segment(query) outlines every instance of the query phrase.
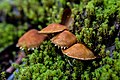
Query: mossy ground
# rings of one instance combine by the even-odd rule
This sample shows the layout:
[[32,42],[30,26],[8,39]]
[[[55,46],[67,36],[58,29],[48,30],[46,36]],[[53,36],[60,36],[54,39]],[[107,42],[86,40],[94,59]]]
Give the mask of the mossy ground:
[[[41,0],[42,1],[36,0],[25,0],[23,1],[19,0],[15,0],[8,4],[7,0],[2,2],[6,3],[1,6],[0,10],[7,16],[3,16],[6,18],[1,20],[1,22],[4,22],[16,25],[16,26],[20,25],[27,24],[30,26],[28,27],[35,26],[31,28],[35,28],[40,30],[45,27],[49,24],[54,22],[59,23],[61,22],[62,14],[64,9],[69,7],[71,9],[72,13],[71,17],[75,20],[74,22],[71,30],[70,31],[77,36],[78,42],[85,44],[88,48],[92,50],[96,56],[101,56],[98,59],[89,61],[82,61],[74,59],[68,57],[63,55],[61,51],[56,47],[48,40],[43,43],[38,50],[35,50],[24,59],[23,60],[23,64],[18,66],[19,65],[13,65],[17,67],[19,71],[15,73],[15,78],[21,80],[30,80],[28,79],[39,80],[60,80],[60,79],[64,80],[69,79],[74,80],[78,79],[85,80],[119,80],[120,78],[120,25],[120,1],[118,0],[79,0],[81,1],[73,0],[69,0],[71,1],[65,0],[47,0],[49,1]],[[5,9],[2,8],[2,7],[4,6],[10,7]]]

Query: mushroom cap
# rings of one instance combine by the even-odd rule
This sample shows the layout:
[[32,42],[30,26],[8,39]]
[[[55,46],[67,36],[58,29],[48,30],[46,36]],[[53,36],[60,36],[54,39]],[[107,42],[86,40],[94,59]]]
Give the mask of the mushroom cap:
[[93,53],[94,52],[90,51],[87,47],[86,48],[83,44],[77,43],[75,44],[69,48],[65,50],[62,50],[63,54],[64,54],[72,58],[74,58],[82,60],[91,60],[96,58]]
[[69,47],[78,41],[77,40],[77,39],[75,35],[70,32],[66,30],[64,30],[64,31],[58,34],[54,37],[51,39],[51,42],[55,44],[56,45],[63,47]]
[[24,48],[33,48],[37,47],[46,39],[47,35],[45,34],[40,34],[39,35],[38,30],[34,29],[32,29],[30,30],[23,35],[18,41],[17,46]]
[[65,26],[57,23],[53,23],[51,24],[50,24],[46,27],[44,28],[40,31],[37,32],[40,33],[48,34],[60,32],[66,29],[69,29]]

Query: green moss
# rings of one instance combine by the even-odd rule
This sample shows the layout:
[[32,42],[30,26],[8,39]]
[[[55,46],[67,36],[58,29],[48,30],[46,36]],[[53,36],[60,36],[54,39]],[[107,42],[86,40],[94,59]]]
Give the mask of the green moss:
[[5,23],[0,23],[0,51],[1,51],[8,46],[14,43],[15,40],[16,42],[16,39],[22,35],[25,31],[24,31],[26,27],[24,26],[25,27],[18,26],[20,27],[15,27],[14,25]]
[[[74,79],[76,79],[78,73],[77,71],[79,70],[77,70],[79,68],[77,68],[78,66],[82,66],[81,64],[77,65],[76,70],[74,67],[74,69],[75,70],[71,71],[72,70],[72,66],[70,66],[69,62],[68,64],[68,59],[66,57],[62,57],[60,54],[62,53],[57,53],[55,50],[54,44],[53,46],[50,42],[51,41],[46,41],[43,43],[44,44],[40,46],[40,50],[34,50],[34,52],[30,55],[27,56],[29,57],[24,60],[25,62],[24,64],[19,67],[18,66],[19,72],[15,73],[16,75],[16,79],[20,80],[23,79],[31,79],[35,80],[37,79],[44,80],[42,79],[46,80],[50,79],[48,80],[58,79],[58,80],[60,79],[65,80],[70,78],[71,76]],[[75,66],[76,66],[76,64],[75,65],[73,64]],[[20,68],[23,67],[25,68]],[[73,73],[72,75],[70,74]],[[80,63],[79,61],[78,63]],[[21,75],[18,75],[19,74]]]
[[0,79],[2,80],[6,80],[5,76],[6,76],[5,72],[1,72],[0,75]]
[[[28,57],[25,64],[21,65],[23,68],[24,66],[23,70],[20,66],[19,72],[15,74],[17,74],[16,78],[29,75],[34,75],[31,77],[27,77],[29,80],[30,78],[35,79],[43,79],[47,80],[48,78],[52,80],[55,79],[55,80],[60,79],[71,79],[75,80],[76,79],[89,80],[93,79],[94,80],[98,80],[98,79],[102,80],[106,79],[107,80],[111,79],[115,79],[119,80],[120,75],[119,74],[119,63],[120,58],[119,53],[120,55],[119,42],[119,38],[116,38],[118,33],[119,32],[114,23],[114,22],[118,22],[119,18],[117,20],[119,13],[116,12],[119,11],[120,6],[116,3],[118,2],[114,0],[100,0],[102,1],[94,0],[96,1],[93,0],[89,1],[81,1],[79,5],[73,2],[67,2],[66,6],[67,5],[71,8],[72,12],[72,18],[73,16],[75,20],[74,27],[75,33],[73,33],[77,36],[78,42],[79,42],[83,43],[93,51],[94,51],[95,55],[98,55],[102,57],[101,60],[85,61],[81,61],[72,59],[65,56],[66,57],[59,55],[62,53],[60,52],[58,53],[55,49],[54,45],[51,45],[50,42],[45,44],[46,45],[41,45],[41,49],[37,52],[30,55]],[[46,24],[54,22],[60,22],[61,16],[63,10],[63,6],[59,8],[57,3],[56,3],[51,7],[47,18],[48,22]],[[113,46],[111,45],[115,43],[115,48],[112,53],[108,50],[106,50],[109,46]],[[36,69],[31,74],[30,72],[31,68],[32,69]],[[51,48],[48,49],[48,46],[51,46]],[[40,66],[38,67],[35,66],[39,64]],[[29,73],[25,74],[24,71]],[[47,10],[49,9],[47,6]],[[55,14],[59,13],[58,14],[58,15]]]
[[[120,39],[119,37],[120,33],[119,29],[120,23],[119,25],[120,19],[120,1],[118,0],[82,0],[78,3],[76,3],[76,0],[47,0],[49,1],[41,0],[25,0],[23,1],[19,0],[15,0],[10,4],[7,3],[1,7],[0,5],[0,10],[5,12],[5,15],[8,15],[11,19],[14,15],[15,17],[14,18],[18,20],[17,25],[21,25],[23,23],[27,23],[32,26],[38,27],[41,29],[51,23],[60,23],[63,11],[66,7],[70,7],[72,11],[72,17],[75,21],[72,28],[71,32],[77,36],[78,42],[85,44],[86,46],[94,52],[94,54],[100,56],[98,59],[90,61],[85,61],[75,60],[66,56],[62,54],[61,50],[57,49],[50,41],[46,41],[42,44],[38,50],[34,50],[34,52],[23,59],[24,64],[20,65],[21,66],[16,66],[19,70],[15,77],[20,80],[23,79],[44,80],[48,80],[48,78],[51,80],[59,80],[61,79],[66,80],[71,79],[76,80],[74,79],[89,80],[108,80],[110,79],[115,80],[113,79],[119,80],[120,78]],[[9,35],[16,36],[16,33],[13,33],[7,34],[11,31],[11,27],[10,30],[3,31],[2,33],[6,33],[2,35],[6,35],[5,37]],[[14,6],[12,5],[14,4],[16,10],[20,13],[19,18],[15,13],[13,9],[15,9],[10,5]],[[11,7],[4,10],[2,7],[6,5]],[[14,40],[13,37],[7,37],[10,41]],[[108,48],[112,46],[116,47],[111,52],[111,47],[110,49]],[[17,35],[19,36],[24,32],[19,31]],[[12,30],[16,30],[16,28],[12,28]]]

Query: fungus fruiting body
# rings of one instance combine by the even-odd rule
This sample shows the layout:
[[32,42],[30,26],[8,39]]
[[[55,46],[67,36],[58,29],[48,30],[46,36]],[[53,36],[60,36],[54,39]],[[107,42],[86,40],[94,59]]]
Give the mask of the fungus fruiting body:
[[27,33],[26,33],[18,40],[17,47],[20,47],[20,49],[24,49],[25,48],[29,49],[33,49],[37,47],[46,39],[47,35],[45,34],[40,34],[39,35],[38,30],[34,29],[29,30]]
[[[45,41],[45,44],[40,46],[40,48],[36,54],[34,52],[27,57],[27,61],[23,61],[26,63],[25,67],[24,64],[20,67],[20,69],[18,73],[17,71],[17,75],[19,79],[25,79],[29,80],[31,79],[35,80],[46,79],[66,79],[76,80],[78,79],[83,80],[88,79],[86,80],[92,79],[99,80],[119,80],[120,76],[120,64],[120,46],[119,48],[120,39],[116,42],[115,39],[116,37],[120,38],[119,35],[120,33],[120,0],[80,0],[82,1],[76,0],[52,0],[48,1],[42,0],[32,0],[28,1],[28,0],[23,1],[19,0],[25,4],[17,4],[13,8],[8,11],[10,11],[10,15],[8,14],[6,15],[10,16],[7,20],[11,20],[11,12],[13,15],[14,13],[14,8],[18,10],[19,10],[20,7],[20,14],[22,14],[22,19],[18,20],[16,21],[18,21],[17,25],[24,23],[27,23],[27,25],[31,26],[35,25],[39,27],[44,30],[38,31],[39,35],[40,34],[44,32],[44,34],[52,35],[48,39],[48,40],[52,37],[57,34],[58,35],[64,31],[64,29],[60,28],[60,30],[55,27],[50,32],[50,29],[49,29],[45,31],[43,27],[49,23],[59,23],[67,27],[71,26],[71,30],[69,27],[69,31],[72,31],[76,36],[78,41],[76,41],[84,44],[77,45],[80,44],[73,43],[70,47],[63,49],[62,48],[63,55],[68,55],[64,57],[61,55],[55,53],[61,53],[60,49],[56,49],[56,47],[49,42]],[[94,56],[93,51],[97,55],[98,55],[102,57],[100,59],[94,60],[95,59],[99,57]],[[107,48],[113,46],[114,44],[114,49],[109,49],[110,52],[106,52]],[[63,10],[65,10],[65,8],[69,8],[71,10],[65,11],[66,14],[63,13]],[[91,59],[94,61],[78,61],[81,60],[91,60]],[[69,60],[72,65],[73,66],[70,66],[68,60]],[[89,48],[93,50],[91,52]],[[12,1],[15,3],[18,3],[16,2]],[[61,20],[59,19],[64,18]],[[12,21],[14,21],[13,18]],[[63,65],[63,67],[60,66]],[[63,14],[64,16],[61,15]],[[4,23],[4,18],[3,21]],[[49,26],[52,24],[48,25]],[[78,59],[80,60],[75,60]]]
[[38,33],[43,33],[48,34],[60,32],[64,30],[68,30],[69,29],[65,26],[60,24],[55,23],[51,23],[53,24],[49,24],[47,27],[43,28],[40,32],[39,30]]
[[77,41],[77,39],[75,35],[70,32],[66,30],[64,30],[64,31],[60,33],[51,39],[52,43],[54,43],[54,44],[59,46],[63,48],[68,48],[69,47]]
[[75,44],[69,48],[64,50],[62,49],[63,54],[64,54],[72,58],[74,58],[82,60],[88,60],[95,59],[96,58],[93,53],[92,51],[91,51],[86,47],[82,44],[81,43],[77,43]]
[[47,37],[46,33],[47,34],[55,33],[58,32],[62,32],[60,33],[59,33],[51,39],[51,42],[55,44],[55,46],[61,47],[63,54],[68,55],[66,56],[82,60],[89,60],[94,59],[96,58],[93,53],[92,51],[91,51],[86,47],[82,44],[78,43],[76,45],[77,40],[76,36],[70,32],[68,30],[66,26],[55,23],[51,23],[53,24],[49,24],[46,28],[44,28],[40,31],[34,29],[30,30],[21,37],[18,41],[17,46],[21,48],[20,49],[28,48],[27,49],[29,50],[30,49],[34,50],[34,48],[38,47]]

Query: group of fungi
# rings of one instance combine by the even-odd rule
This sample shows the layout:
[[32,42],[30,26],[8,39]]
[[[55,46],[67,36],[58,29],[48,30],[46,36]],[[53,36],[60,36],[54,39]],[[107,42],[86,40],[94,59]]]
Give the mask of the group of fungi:
[[35,30],[37,29],[32,29],[27,32],[19,39],[17,44],[16,46],[23,50],[25,49],[28,50],[34,50],[34,49],[39,47],[39,46],[43,41],[49,37],[52,37],[51,42],[60,48],[61,48],[63,54],[67,55],[69,57],[82,60],[91,60],[96,58],[96,57],[93,52],[89,49],[83,44],[78,42],[76,36],[72,33],[70,32],[68,27],[67,26],[56,23],[51,23],[53,24],[50,24],[46,27],[41,30],[42,31]]

